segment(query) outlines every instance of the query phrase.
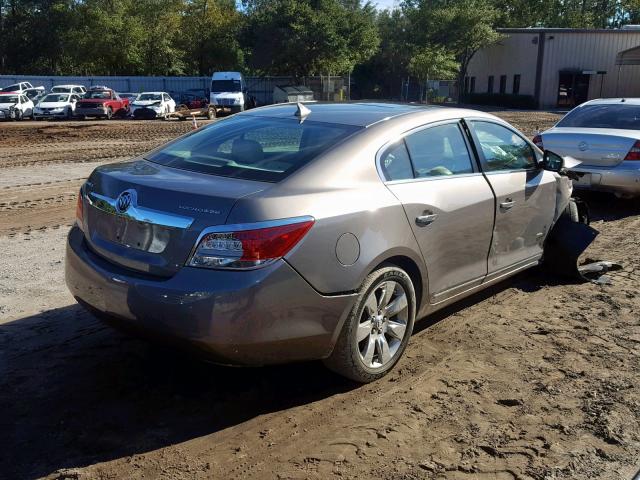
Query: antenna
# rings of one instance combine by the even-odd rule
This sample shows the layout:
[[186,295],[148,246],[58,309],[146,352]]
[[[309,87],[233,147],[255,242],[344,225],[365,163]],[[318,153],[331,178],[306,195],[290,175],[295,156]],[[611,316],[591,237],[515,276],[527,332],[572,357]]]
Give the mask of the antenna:
[[297,104],[297,109],[294,115],[300,118],[300,123],[302,123],[306,118],[306,117],[312,113],[311,110],[301,103],[299,101]]

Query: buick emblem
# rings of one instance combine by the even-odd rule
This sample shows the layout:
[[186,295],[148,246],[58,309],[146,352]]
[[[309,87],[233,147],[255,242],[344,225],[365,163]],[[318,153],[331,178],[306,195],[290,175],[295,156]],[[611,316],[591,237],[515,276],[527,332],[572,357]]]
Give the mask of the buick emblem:
[[116,200],[116,211],[119,213],[125,213],[130,207],[134,201],[135,192],[131,190],[126,190],[119,195]]
[[578,144],[578,147],[580,151],[584,151],[588,150],[589,146],[588,146],[587,142],[583,141]]

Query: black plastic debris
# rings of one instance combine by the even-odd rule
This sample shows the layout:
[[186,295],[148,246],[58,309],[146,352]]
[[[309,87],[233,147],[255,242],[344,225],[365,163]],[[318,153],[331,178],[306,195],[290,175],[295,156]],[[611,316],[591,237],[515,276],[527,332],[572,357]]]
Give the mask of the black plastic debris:
[[580,256],[595,239],[599,233],[598,231],[586,224],[579,221],[572,220],[571,215],[562,215],[557,221],[549,235],[545,249],[545,265],[548,271],[559,276],[567,277],[584,282],[591,280],[583,276],[579,269],[578,262]]
[[621,264],[609,261],[599,261],[587,259],[584,264],[579,266],[578,270],[580,274],[584,279],[600,285],[608,285],[612,284],[612,280],[610,276],[605,274],[606,272],[621,270],[622,266]]

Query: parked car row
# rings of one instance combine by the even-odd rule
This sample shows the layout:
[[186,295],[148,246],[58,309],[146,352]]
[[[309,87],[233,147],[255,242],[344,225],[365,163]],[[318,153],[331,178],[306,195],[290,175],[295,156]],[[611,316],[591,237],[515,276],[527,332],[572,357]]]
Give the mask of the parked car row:
[[[19,120],[30,118],[37,120],[56,118],[62,119],[83,118],[104,118],[109,119],[113,117],[156,118],[164,117],[176,111],[177,102],[166,92],[119,93],[106,86],[93,86],[88,89],[81,85],[59,85],[52,87],[50,93],[44,93],[44,87],[34,87],[28,82],[20,82],[0,89],[0,119]],[[192,101],[195,95],[189,95],[187,101]]]

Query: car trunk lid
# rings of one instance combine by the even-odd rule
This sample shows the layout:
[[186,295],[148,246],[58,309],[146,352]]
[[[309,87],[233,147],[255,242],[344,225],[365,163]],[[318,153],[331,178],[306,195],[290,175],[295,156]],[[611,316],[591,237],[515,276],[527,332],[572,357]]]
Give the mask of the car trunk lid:
[[262,190],[271,184],[222,177],[166,167],[143,160],[107,165],[95,169],[84,188],[84,218],[85,236],[90,247],[99,255],[116,264],[135,270],[159,276],[171,276],[185,264],[201,231],[206,227],[224,224],[237,199]]
[[581,161],[583,166],[612,167],[622,162],[629,151],[640,137],[640,132],[631,130],[616,130],[600,128],[574,128],[565,127],[561,128],[554,128],[542,134],[542,141],[545,149],[563,156],[571,156]]

